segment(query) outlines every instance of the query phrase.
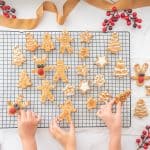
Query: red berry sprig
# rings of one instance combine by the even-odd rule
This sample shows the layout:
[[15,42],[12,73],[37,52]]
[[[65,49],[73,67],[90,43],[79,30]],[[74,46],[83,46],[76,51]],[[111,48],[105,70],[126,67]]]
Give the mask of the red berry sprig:
[[13,8],[10,7],[12,6],[6,5],[5,1],[1,0],[0,1],[0,8],[2,11],[2,15],[6,17],[7,18],[14,18],[15,19],[16,17],[15,12],[16,14],[16,10]]
[[104,20],[102,24],[103,28],[102,29],[103,32],[105,32],[109,30],[112,30],[114,25],[115,25],[115,24],[120,18],[126,20],[127,25],[129,26],[133,24],[134,29],[135,28],[139,28],[140,30],[141,26],[140,23],[142,23],[142,19],[141,19],[137,17],[137,13],[132,11],[132,9],[128,9],[120,11],[118,11],[116,7],[112,7],[112,10],[106,12],[106,14],[109,18]]
[[110,17],[109,19],[105,19],[103,23],[102,24],[103,28],[102,31],[105,32],[108,30],[112,30],[114,25],[115,25],[115,21],[116,22],[119,20],[120,16],[118,11],[116,7],[112,7],[112,10],[111,11],[107,11],[106,14],[106,15]]
[[145,130],[143,130],[142,135],[141,134],[140,138],[136,139],[136,140],[137,146],[138,144],[137,150],[148,150],[148,149],[150,146],[150,127],[148,124],[145,128]]
[[140,23],[142,23],[142,19],[141,19],[137,17],[137,13],[132,11],[132,9],[127,9],[126,11],[125,9],[123,13],[121,13],[121,18],[126,20],[127,25],[130,26],[133,22],[133,27],[135,28],[139,28],[140,30],[141,26]]

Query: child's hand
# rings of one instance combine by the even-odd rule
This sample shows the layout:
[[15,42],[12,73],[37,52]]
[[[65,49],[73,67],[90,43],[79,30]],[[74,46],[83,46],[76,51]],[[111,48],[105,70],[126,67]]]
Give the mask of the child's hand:
[[116,113],[112,113],[112,107],[114,103],[114,101],[112,101],[108,103],[107,104],[102,106],[100,110],[98,110],[97,115],[99,117],[104,121],[108,128],[110,133],[111,134],[115,133],[115,134],[119,133],[120,135],[121,131],[121,105],[120,101],[117,105],[117,109]]
[[56,118],[55,119],[54,118],[50,124],[49,132],[50,130],[50,132],[57,141],[62,145],[65,150],[74,150],[76,149],[75,130],[74,126],[72,122],[70,124],[70,128],[68,132],[63,130],[58,126],[58,122]]
[[30,140],[35,138],[35,134],[37,129],[37,126],[40,120],[40,118],[33,112],[29,111],[25,112],[24,110],[21,110],[18,116],[18,127],[19,135],[21,139],[21,140],[25,141],[23,140]]

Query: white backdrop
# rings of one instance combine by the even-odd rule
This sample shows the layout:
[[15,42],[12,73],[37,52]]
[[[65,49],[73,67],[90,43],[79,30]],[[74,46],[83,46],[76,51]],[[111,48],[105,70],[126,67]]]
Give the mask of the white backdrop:
[[[101,30],[101,24],[105,17],[105,11],[101,10],[89,5],[83,1],[81,1],[69,16],[66,22],[63,26],[58,25],[56,22],[55,14],[50,13],[46,12],[43,17],[42,21],[35,30],[62,30],[65,28],[68,30]],[[148,61],[150,66],[150,14],[150,7],[146,7],[144,8],[136,9],[139,15],[143,20],[142,26],[143,26],[141,30],[136,30],[126,26],[123,21],[119,21],[114,29],[115,30],[126,31],[130,31],[131,35],[131,49],[132,65],[136,62],[142,63]],[[77,129],[77,149],[80,150],[107,150],[108,140],[107,128],[101,129]],[[123,129],[122,134],[122,150],[132,150],[136,149],[135,140],[138,135],[139,135],[146,124],[150,123],[150,117],[140,120],[132,117],[132,127],[127,129]],[[2,150],[21,150],[21,147],[18,135],[17,134],[17,129],[0,129],[0,142]],[[18,14],[17,16],[21,18],[26,18],[35,17],[35,10],[41,2],[41,0],[18,0],[12,1],[9,0],[10,3],[16,7]],[[57,150],[61,149],[60,145],[50,136],[47,129],[38,129],[36,137],[37,137],[38,150]],[[134,108],[136,100],[141,97],[145,99],[147,105],[150,109],[150,98],[144,96],[145,94],[144,88],[138,88],[133,82],[132,87],[133,91],[137,91],[132,96],[132,109]],[[0,30],[11,30],[11,29],[0,27]],[[59,1],[60,0],[55,0],[55,3]],[[61,9],[59,4],[60,11]]]

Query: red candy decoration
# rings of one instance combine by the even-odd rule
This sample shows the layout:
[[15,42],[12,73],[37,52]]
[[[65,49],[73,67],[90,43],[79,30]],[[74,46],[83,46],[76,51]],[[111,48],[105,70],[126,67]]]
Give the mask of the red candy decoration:
[[3,16],[7,18],[11,18],[15,19],[16,17],[15,12],[17,11],[13,8],[10,7],[12,6],[6,5],[5,1],[1,0],[0,1],[0,8],[2,11]]
[[10,107],[9,110],[9,114],[15,114],[16,113],[16,109],[14,107]]
[[112,9],[111,10],[106,12],[106,16],[110,17],[108,18],[110,19],[105,19],[102,24],[103,28],[102,26],[102,31],[105,32],[108,30],[112,30],[114,25],[115,25],[115,21],[116,23],[120,18],[125,20],[127,25],[130,26],[132,25],[134,29],[135,28],[141,29],[141,27],[140,23],[142,23],[142,19],[141,19],[137,17],[137,13],[132,11],[132,9],[126,9],[122,11],[118,11],[116,7],[112,7]]
[[44,76],[44,69],[42,68],[38,68],[38,72],[37,70],[38,75],[42,76],[43,74]]
[[147,150],[150,148],[150,127],[148,124],[142,132],[142,136],[141,134],[140,138],[136,139],[137,146],[137,150],[144,150],[142,149]]

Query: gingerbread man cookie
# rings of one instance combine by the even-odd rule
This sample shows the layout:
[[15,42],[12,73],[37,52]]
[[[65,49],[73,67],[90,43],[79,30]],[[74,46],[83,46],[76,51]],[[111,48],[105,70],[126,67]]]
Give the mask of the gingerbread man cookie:
[[87,103],[87,109],[90,110],[96,108],[97,104],[97,100],[92,97],[89,97],[87,100],[86,105]]
[[136,84],[139,86],[143,86],[145,82],[145,80],[150,80],[150,76],[148,76],[146,75],[146,71],[147,71],[149,66],[147,65],[149,64],[145,63],[141,66],[139,64],[135,64],[134,67],[135,75],[131,77],[131,79],[136,80]]
[[8,111],[8,114],[11,115],[16,115],[14,114],[19,113],[20,110],[25,108],[29,106],[30,105],[30,101],[23,102],[23,98],[25,98],[21,95],[20,95],[16,98],[15,102],[11,102],[9,99],[7,102],[8,109],[7,107]]
[[37,87],[39,88],[36,88],[42,92],[41,97],[41,102],[44,103],[48,100],[52,102],[53,102],[55,97],[53,95],[51,92],[51,89],[52,91],[55,87],[51,84],[50,83],[48,80],[43,80],[42,83],[43,84]]
[[31,52],[34,52],[39,46],[36,39],[34,37],[31,33],[27,33],[26,36],[26,49]]
[[69,35],[69,32],[65,31],[61,33],[63,34],[58,38],[57,39],[60,43],[60,53],[63,54],[64,54],[66,50],[67,53],[72,53],[73,51],[73,47],[71,46],[71,42],[73,42],[73,38]]
[[41,48],[45,50],[45,52],[48,52],[54,50],[55,48],[54,44],[51,38],[51,35],[50,34],[46,32],[44,35],[42,44]]
[[19,67],[19,66],[23,65],[23,64],[26,60],[26,59],[22,53],[20,48],[18,47],[20,46],[16,46],[15,48],[14,46],[13,53],[13,57],[12,64],[13,64]]
[[88,43],[90,43],[91,38],[92,40],[93,35],[87,31],[83,32],[80,34],[80,36],[81,42]]
[[79,52],[79,56],[82,60],[89,57],[89,48],[83,47],[82,47]]
[[58,118],[60,121],[65,120],[66,120],[67,123],[70,123],[72,119],[71,114],[72,113],[76,112],[78,110],[76,109],[75,109],[73,105],[71,100],[70,99],[66,99],[68,100],[65,100],[64,104],[61,104],[60,107],[61,111],[62,111],[59,116]]
[[31,87],[32,85],[31,79],[29,77],[26,71],[27,70],[22,70],[19,76],[19,80],[18,87],[24,89],[28,87]]
[[86,65],[80,65],[76,67],[77,73],[77,75],[83,76],[87,76],[87,75],[89,71]]
[[54,82],[59,82],[57,81],[61,80],[65,83],[69,82],[68,81],[68,80],[67,76],[65,72],[69,69],[69,66],[66,66],[64,63],[64,61],[59,59],[58,61],[57,59],[57,63],[53,68],[53,69],[55,72],[53,79]]
[[46,66],[47,56],[45,55],[42,56],[44,57],[38,58],[35,56],[34,55],[32,59],[37,66],[37,68],[32,70],[32,73],[37,74],[39,77],[44,78],[45,78],[46,72],[50,71],[51,69],[52,71],[52,66]]

